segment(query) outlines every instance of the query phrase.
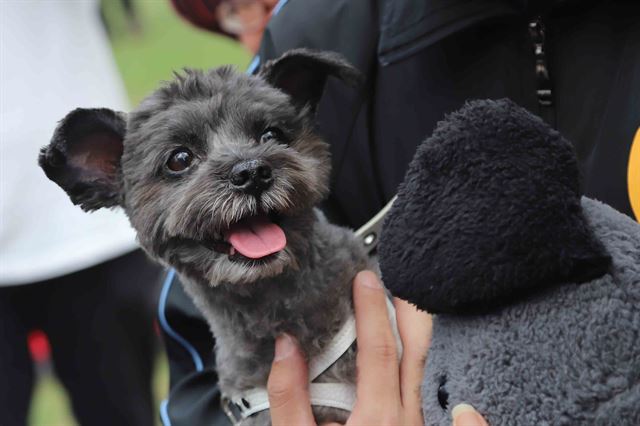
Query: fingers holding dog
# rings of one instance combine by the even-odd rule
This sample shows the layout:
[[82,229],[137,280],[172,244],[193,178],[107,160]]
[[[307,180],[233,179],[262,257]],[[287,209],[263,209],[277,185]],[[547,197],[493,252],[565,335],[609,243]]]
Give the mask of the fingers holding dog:
[[303,356],[296,342],[291,336],[285,334],[276,338],[275,354],[267,385],[272,423],[273,426],[295,425],[306,426],[316,425],[311,409],[308,385],[308,368]]
[[384,423],[396,424],[400,421],[401,413],[399,361],[395,338],[391,326],[387,310],[386,294],[377,276],[372,271],[362,271],[354,279],[353,293],[356,321],[358,350],[357,359],[358,378],[357,385],[357,401],[352,418],[361,415],[365,417],[358,419],[361,423],[377,424]]
[[430,343],[432,330],[432,320],[430,315],[405,301],[394,298],[398,328],[403,346],[403,351],[400,369],[400,376],[402,403],[406,417],[407,424],[423,424],[420,392],[424,371],[425,361]]

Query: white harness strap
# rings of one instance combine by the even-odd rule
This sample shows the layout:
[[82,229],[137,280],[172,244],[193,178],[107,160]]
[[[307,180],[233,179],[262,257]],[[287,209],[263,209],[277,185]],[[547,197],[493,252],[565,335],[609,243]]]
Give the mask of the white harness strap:
[[[354,385],[343,383],[312,383],[315,379],[330,368],[352,345],[356,339],[356,331],[355,316],[350,316],[346,321],[327,346],[326,350],[311,360],[309,366],[309,389],[311,405],[336,408],[351,411],[355,403],[356,389]],[[267,389],[262,387],[250,390],[222,400],[222,408],[234,425],[239,424],[244,419],[256,413],[270,409]],[[394,305],[387,298],[387,307],[398,350],[398,358],[402,358],[402,344],[397,329],[397,324]]]
[[[311,359],[309,366],[309,381],[312,382],[338,360],[351,346],[356,338],[355,318],[351,315],[345,322],[326,347],[325,351]],[[350,411],[355,403],[355,387],[344,383],[310,383],[309,389],[311,405],[334,407]],[[234,396],[223,402],[223,408],[234,424],[255,413],[269,409],[268,395],[266,388],[256,388]]]
[[338,332],[327,346],[325,351],[310,360],[309,367],[309,381],[312,382],[332,365],[349,349],[356,339],[356,325],[354,316],[350,316],[345,322]]
[[[355,403],[356,389],[354,385],[343,383],[312,383],[316,378],[326,371],[351,347],[356,340],[356,330],[355,317],[351,315],[328,344],[324,352],[311,359],[309,366],[309,384],[310,400],[312,405],[336,408],[351,411]],[[241,421],[254,414],[269,409],[268,393],[265,387],[257,388],[229,397],[223,397],[221,402],[223,410],[234,425],[239,425]],[[389,210],[395,198],[395,196],[376,216],[359,229],[355,233],[361,240],[370,255],[376,248],[384,217]],[[402,343],[397,328],[395,309],[391,301],[387,298],[387,307],[398,350],[398,360],[402,357]]]
[[[354,385],[338,383],[310,383],[309,388],[311,405],[330,407],[351,411],[355,403],[356,390]],[[225,411],[234,425],[238,424],[244,419],[256,413],[270,409],[269,408],[268,394],[265,388],[257,388],[243,394],[242,398],[238,402],[235,398],[228,402],[234,406],[227,405]]]

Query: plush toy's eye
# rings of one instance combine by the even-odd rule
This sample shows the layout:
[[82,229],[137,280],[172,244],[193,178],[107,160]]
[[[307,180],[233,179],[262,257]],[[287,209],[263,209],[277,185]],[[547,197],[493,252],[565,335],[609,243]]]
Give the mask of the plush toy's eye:
[[173,172],[180,172],[184,171],[190,167],[192,163],[193,159],[193,155],[191,151],[185,147],[181,147],[173,151],[170,156],[166,164],[167,168]]
[[264,131],[260,137],[260,144],[265,143],[271,141],[284,142],[283,133],[281,130],[275,127],[269,127]]
[[438,388],[437,395],[438,401],[442,409],[445,410],[447,409],[448,403],[449,394],[446,388],[446,383],[447,379],[444,375],[440,377],[439,387]]

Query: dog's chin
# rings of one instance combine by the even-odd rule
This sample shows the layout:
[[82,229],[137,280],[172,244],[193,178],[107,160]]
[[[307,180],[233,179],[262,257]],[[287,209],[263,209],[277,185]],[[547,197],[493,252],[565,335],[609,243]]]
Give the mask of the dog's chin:
[[289,250],[287,248],[259,259],[250,259],[240,255],[228,256],[218,256],[211,265],[206,276],[210,285],[215,286],[226,284],[237,286],[248,284],[264,279],[276,276],[295,265],[294,258]]
[[297,226],[291,227],[290,218],[275,213],[269,214],[260,213],[256,215],[249,215],[215,232],[204,238],[172,237],[166,246],[169,257],[162,256],[178,269],[202,281],[212,287],[223,285],[240,286],[276,276],[297,265],[293,247],[296,243],[287,240],[291,233],[296,233]]

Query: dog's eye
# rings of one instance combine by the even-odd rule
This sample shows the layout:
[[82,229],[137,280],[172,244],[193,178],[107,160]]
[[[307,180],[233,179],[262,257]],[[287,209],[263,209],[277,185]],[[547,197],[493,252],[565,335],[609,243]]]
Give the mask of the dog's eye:
[[273,140],[283,142],[283,134],[281,130],[275,127],[268,127],[262,134],[260,138],[260,144],[265,143]]
[[166,164],[169,170],[176,172],[181,172],[189,168],[193,160],[193,156],[192,152],[188,149],[183,147],[177,149],[172,152]]

